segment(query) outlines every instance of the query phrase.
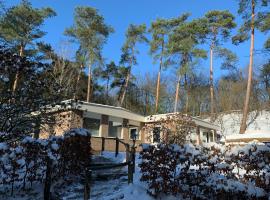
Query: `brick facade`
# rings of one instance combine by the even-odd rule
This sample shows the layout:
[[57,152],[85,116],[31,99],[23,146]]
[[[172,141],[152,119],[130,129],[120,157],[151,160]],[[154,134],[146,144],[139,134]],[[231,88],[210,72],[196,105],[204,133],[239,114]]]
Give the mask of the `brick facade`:
[[[72,128],[83,128],[83,111],[77,110],[69,110],[67,111],[61,111],[55,112],[51,114],[54,118],[54,122],[50,125],[46,124],[41,126],[41,130],[38,138],[47,138],[53,135],[62,135],[66,131]],[[91,139],[91,145],[93,150],[97,152],[101,151],[102,145],[102,137],[108,138],[105,140],[105,151],[115,151],[115,144],[116,144],[115,140],[109,138],[108,139],[109,119],[109,115],[101,115],[99,133],[100,137],[93,136]],[[130,140],[129,131],[129,119],[123,119],[123,124],[121,132],[122,141],[131,145],[134,143]],[[145,136],[142,128],[144,124],[140,123],[138,130],[140,133],[140,140],[136,140],[137,151],[140,151],[139,143],[140,144],[145,142]],[[119,151],[127,151],[123,144],[119,143]]]
[[83,111],[75,110],[70,110],[66,111],[58,111],[51,114],[50,113],[51,122],[47,124],[43,124],[41,125],[41,129],[39,134],[39,138],[43,138],[41,139],[47,138],[50,136],[57,136],[61,135],[66,131],[71,129],[72,128],[81,128],[83,125]]

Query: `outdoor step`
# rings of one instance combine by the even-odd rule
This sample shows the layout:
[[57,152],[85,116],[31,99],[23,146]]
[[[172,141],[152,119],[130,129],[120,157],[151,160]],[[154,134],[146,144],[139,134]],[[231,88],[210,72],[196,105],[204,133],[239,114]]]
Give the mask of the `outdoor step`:
[[127,181],[127,173],[125,172],[121,172],[123,173],[110,173],[112,174],[106,173],[102,174],[98,174],[94,176],[93,175],[93,180],[102,181],[117,179],[118,179],[125,176],[124,180],[125,178]]

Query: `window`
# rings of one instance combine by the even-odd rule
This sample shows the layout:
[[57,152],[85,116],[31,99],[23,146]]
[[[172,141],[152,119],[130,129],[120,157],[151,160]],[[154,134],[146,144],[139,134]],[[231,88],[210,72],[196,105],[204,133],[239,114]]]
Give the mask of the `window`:
[[116,137],[121,138],[122,123],[117,122],[109,121],[108,136],[111,137]]
[[101,119],[88,118],[84,118],[83,126],[84,128],[89,130],[93,137],[94,136],[99,136],[100,120]]
[[129,131],[129,135],[131,140],[135,139],[138,140],[140,139],[138,129],[137,127],[133,127],[135,128],[130,128]]
[[203,132],[203,142],[207,143],[212,142],[213,142],[213,134],[210,132]]
[[160,136],[161,137],[160,133],[160,129],[162,128],[158,127],[154,127],[153,130],[153,143],[160,143],[160,138],[161,140]]

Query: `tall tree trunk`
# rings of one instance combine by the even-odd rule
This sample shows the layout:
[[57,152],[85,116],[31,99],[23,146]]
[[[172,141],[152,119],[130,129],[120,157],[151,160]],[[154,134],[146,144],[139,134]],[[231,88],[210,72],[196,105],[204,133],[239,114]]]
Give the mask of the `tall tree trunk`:
[[126,79],[125,86],[124,84],[124,89],[120,99],[120,106],[122,106],[125,98],[126,92],[127,91],[130,78],[131,74],[131,69],[133,62],[134,51],[134,47],[133,46],[132,51],[130,62],[130,65]]
[[81,73],[83,70],[83,64],[81,64],[80,67],[79,74],[78,72],[76,83],[75,90],[73,98],[74,99],[78,98],[77,97],[79,82],[81,77]]
[[179,74],[176,88],[175,99],[174,112],[177,112],[177,107],[178,103],[179,93],[180,84],[181,76],[179,72]]
[[214,93],[213,78],[213,52],[214,46],[213,41],[210,48],[210,104],[211,114],[210,118],[211,122],[214,121]]
[[[16,90],[18,85],[19,76],[20,74],[18,69],[17,69],[13,85],[12,90],[13,94]],[[21,44],[19,54],[21,58],[23,56],[24,48],[23,44],[22,46]]]
[[158,75],[157,81],[156,92],[156,96],[155,109],[155,113],[159,112],[158,111],[158,105],[159,99],[160,85],[161,70],[161,63],[160,65]]
[[162,42],[161,53],[160,62],[158,76],[157,81],[156,92],[156,96],[155,109],[155,113],[159,112],[158,111],[159,96],[160,92],[160,81],[162,66],[163,62],[162,58],[164,46],[164,41]]
[[247,125],[246,125],[249,108],[249,103],[251,91],[252,84],[253,62],[254,41],[254,30],[255,12],[255,0],[252,0],[252,6],[251,31],[251,39],[250,52],[249,67],[248,74],[248,78],[246,94],[243,111],[243,115],[242,119],[239,133],[242,134],[246,131]]
[[110,75],[108,74],[107,82],[106,87],[106,95],[108,99],[109,96],[109,85],[110,79]]
[[120,106],[122,106],[124,101],[125,97],[129,82],[131,74],[131,68],[130,68],[127,75],[124,87],[123,92],[120,99]]
[[186,99],[185,112],[188,113],[189,101],[189,90],[187,82],[187,76],[185,73],[185,84],[184,82],[186,93]]
[[110,80],[110,76],[111,75],[107,74],[107,78],[106,89],[106,101],[108,105],[109,103],[109,86]]
[[87,93],[87,102],[90,102],[91,92],[91,64],[90,62],[88,69],[88,78]]
[[149,106],[148,92],[149,91],[145,91],[145,115],[149,114],[148,113],[148,106],[149,108],[148,104]]

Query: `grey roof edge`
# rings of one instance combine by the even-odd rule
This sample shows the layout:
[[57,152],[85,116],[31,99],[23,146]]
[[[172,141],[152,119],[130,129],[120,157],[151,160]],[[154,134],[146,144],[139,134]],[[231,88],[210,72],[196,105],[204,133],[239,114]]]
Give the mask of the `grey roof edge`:
[[[94,106],[111,109],[120,110],[127,112],[133,115],[135,115],[139,117],[143,117],[144,118],[144,122],[145,122],[149,121],[146,119],[152,116],[172,115],[175,114],[179,113],[181,112],[176,112],[160,114],[146,116],[138,114],[138,113],[133,112],[129,110],[118,106],[114,106],[101,104],[88,102],[79,100],[77,101],[72,99],[68,99],[68,100],[61,101],[64,103],[76,103],[76,105],[72,105],[71,109],[72,108],[80,109],[79,107],[75,107],[77,106],[81,103],[85,105]],[[215,124],[204,120],[197,117],[192,117],[191,115],[191,117],[195,122],[195,120],[202,123],[206,124],[211,127],[217,129],[215,130],[220,130],[220,128],[219,126]]]
[[[64,103],[73,103],[74,100],[74,103],[78,103],[78,104],[81,103],[85,105],[95,106],[104,108],[108,108],[117,110],[121,110],[132,114],[135,115],[139,116],[140,117],[146,117],[143,115],[141,115],[137,113],[131,111],[122,107],[117,106],[113,106],[109,105],[101,104],[89,102],[79,100],[76,102],[76,100],[71,99],[62,101]],[[74,107],[77,108],[79,107]]]

